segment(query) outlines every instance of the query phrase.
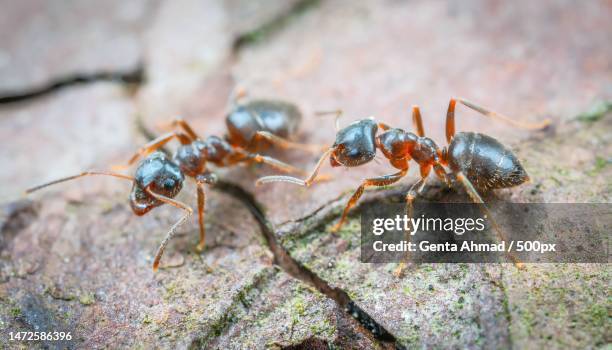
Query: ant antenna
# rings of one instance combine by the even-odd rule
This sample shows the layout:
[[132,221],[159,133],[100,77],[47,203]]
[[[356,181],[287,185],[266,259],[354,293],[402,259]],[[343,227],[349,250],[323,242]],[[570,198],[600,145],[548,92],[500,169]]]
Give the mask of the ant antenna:
[[315,112],[315,115],[319,116],[323,116],[333,114],[335,114],[335,130],[337,133],[340,129],[340,119],[343,115],[343,111],[340,109],[336,110],[328,111],[319,111]]
[[248,94],[246,88],[243,86],[237,84],[232,90],[229,95],[228,98],[226,105],[231,107],[232,108],[237,107],[235,106],[239,105],[239,101],[245,98]]
[[[287,182],[302,186],[307,187],[316,180],[319,171],[324,162],[330,155],[334,150],[334,148],[328,148],[323,154],[320,158],[315,167],[307,179],[303,180],[294,177],[288,176],[266,176],[259,178],[256,182],[256,186],[267,183],[274,182]],[[321,177],[326,178],[328,177],[322,175]]]
[[26,195],[39,190],[46,187],[75,179],[86,176],[97,175],[110,176],[132,181],[134,181],[134,178],[130,176],[116,173],[104,172],[92,171],[88,171],[80,174],[66,177],[51,181],[28,189],[25,192]]
[[177,228],[183,224],[193,213],[193,209],[181,202],[174,200],[171,198],[158,194],[154,192],[148,187],[145,188],[146,193],[158,200],[171,205],[177,208],[184,210],[185,214],[170,228],[166,236],[160,245],[154,259],[153,268],[154,272],[158,270],[160,261],[166,247],[170,239],[171,239],[175,236]]

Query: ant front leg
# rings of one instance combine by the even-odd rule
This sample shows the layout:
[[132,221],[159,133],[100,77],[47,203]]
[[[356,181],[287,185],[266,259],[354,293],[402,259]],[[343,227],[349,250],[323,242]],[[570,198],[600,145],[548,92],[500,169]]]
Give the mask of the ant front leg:
[[217,181],[217,176],[211,173],[204,173],[196,176],[197,193],[198,213],[198,218],[200,233],[200,238],[199,243],[196,248],[200,252],[204,250],[205,246],[205,225],[204,221],[205,205],[205,199],[204,184],[215,184]]
[[350,210],[357,202],[362,195],[366,187],[375,186],[380,187],[389,185],[394,183],[398,181],[405,176],[409,169],[404,169],[394,174],[386,175],[380,177],[372,178],[364,180],[352,196],[348,202],[338,223],[332,228],[331,232],[337,232],[341,227],[345,221],[348,214]]
[[[501,242],[506,242],[507,240],[501,229],[496,222],[493,217],[486,205],[477,191],[471,182],[462,172],[458,172],[456,175],[457,180],[461,183],[470,197],[475,203],[479,204],[482,211],[489,219],[497,235],[497,239]],[[524,264],[509,251],[507,254],[517,268],[524,269]]]
[[184,210],[185,214],[171,227],[166,236],[160,245],[154,259],[153,266],[153,270],[157,272],[159,265],[160,261],[166,247],[170,239],[173,238],[176,233],[177,228],[185,222],[193,213],[193,209],[181,202],[177,201],[165,196],[153,192],[149,187],[145,188],[146,193],[150,195],[154,198],[167,204],[169,204],[177,208]]

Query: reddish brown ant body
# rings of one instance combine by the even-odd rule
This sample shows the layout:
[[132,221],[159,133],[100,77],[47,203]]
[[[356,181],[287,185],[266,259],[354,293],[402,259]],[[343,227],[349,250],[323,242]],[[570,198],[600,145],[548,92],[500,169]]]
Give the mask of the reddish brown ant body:
[[[528,175],[514,154],[494,138],[480,133],[468,132],[455,133],[455,107],[458,102],[486,116],[499,119],[523,128],[536,129],[545,127],[550,122],[546,121],[539,124],[523,124],[476,105],[463,99],[450,99],[446,121],[446,135],[448,146],[440,149],[434,141],[425,136],[419,106],[413,106],[413,123],[417,134],[376,122],[373,118],[356,121],[337,132],[335,142],[321,157],[309,177],[303,180],[288,176],[268,176],[258,179],[257,184],[280,181],[288,182],[309,187],[315,180],[322,164],[328,156],[332,167],[356,167],[367,163],[374,159],[378,148],[393,166],[400,171],[396,173],[373,178],[365,179],[349,200],[338,223],[332,228],[333,232],[339,230],[351,209],[358,201],[367,186],[386,186],[397,182],[407,174],[410,160],[414,160],[420,167],[420,178],[408,191],[406,197],[408,215],[412,217],[412,203],[423,190],[426,180],[432,169],[439,178],[450,186],[450,175],[454,176],[463,186],[473,201],[480,204],[488,212],[478,191],[510,187],[522,184],[528,180]],[[450,168],[450,173],[446,172],[445,167]],[[379,129],[383,132],[377,135]]]
[[[139,149],[129,161],[128,166],[133,164],[141,157],[145,158],[138,164],[134,177],[116,173],[91,171],[53,181],[28,189],[27,194],[51,185],[90,175],[100,175],[111,176],[132,181],[133,185],[129,198],[132,211],[139,216],[144,215],[154,208],[167,203],[185,211],[184,215],[173,225],[159,247],[153,263],[153,270],[157,269],[167,243],[174,236],[176,229],[192,215],[193,209],[187,205],[173,199],[181,190],[186,176],[194,179],[197,186],[197,196],[200,239],[197,248],[203,251],[205,243],[205,227],[204,223],[205,201],[204,184],[215,184],[217,177],[208,168],[208,162],[222,168],[243,163],[264,163],[285,172],[304,173],[303,171],[278,160],[253,152],[271,145],[277,145],[282,148],[292,148],[312,150],[317,147],[290,142],[286,139],[295,133],[301,120],[301,114],[297,107],[292,104],[280,101],[257,100],[244,104],[235,106],[226,117],[228,132],[225,138],[210,136],[202,140],[185,120],[179,119],[174,120],[172,125],[179,128],[149,142]],[[159,150],[173,139],[178,139],[180,145],[171,159]]]

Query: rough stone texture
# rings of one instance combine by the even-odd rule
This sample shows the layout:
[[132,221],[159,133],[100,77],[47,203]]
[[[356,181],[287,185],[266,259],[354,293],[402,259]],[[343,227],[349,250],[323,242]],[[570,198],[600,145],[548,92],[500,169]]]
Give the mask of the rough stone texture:
[[[51,193],[44,196],[44,204],[34,221],[5,244],[0,262],[2,281],[0,285],[2,332],[25,330],[70,330],[76,341],[67,345],[86,348],[152,346],[165,347],[212,346],[241,348],[240,343],[260,349],[275,344],[286,346],[316,339],[324,344],[345,344],[353,337],[361,349],[378,346],[332,301],[271,265],[272,257],[247,210],[235,200],[214,192],[210,194],[207,227],[209,232],[207,249],[203,255],[194,254],[193,248],[197,235],[195,223],[189,224],[167,249],[160,272],[154,274],[151,270],[152,257],[165,230],[177,216],[171,208],[158,209],[142,219],[131,215],[124,198],[128,186],[114,184],[93,190],[85,190],[81,199],[67,202]],[[8,347],[9,341],[4,337],[2,343]]]
[[[77,342],[36,344],[40,346],[204,348],[387,348],[396,345],[411,348],[594,348],[610,343],[608,265],[529,265],[525,272],[508,265],[412,265],[403,280],[391,276],[396,264],[365,265],[358,262],[358,225],[355,214],[338,236],[327,233],[350,193],[363,177],[393,172],[383,161],[356,169],[323,169],[335,179],[306,189],[280,184],[255,189],[253,180],[272,171],[263,167],[218,169],[220,177],[256,194],[284,249],[320,279],[312,279],[286,264],[274,266],[275,257],[244,204],[215,189],[208,191],[207,210],[208,250],[195,254],[197,228],[193,219],[168,246],[161,271],[153,274],[150,261],[165,231],[180,215],[177,209],[162,207],[141,218],[132,215],[127,204],[128,183],[112,179],[88,179],[57,187],[26,200],[16,198],[25,187],[87,168],[103,168],[124,162],[145,138],[133,127],[137,116],[157,134],[174,115],[183,115],[203,135],[223,135],[228,96],[237,84],[246,88],[251,96],[292,100],[304,110],[305,120],[299,140],[327,144],[333,142],[333,120],[313,116],[314,111],[343,108],[343,124],[370,115],[395,126],[411,129],[408,111],[413,102],[422,106],[427,134],[443,145],[443,122],[449,97],[460,95],[523,121],[551,117],[555,125],[546,132],[528,133],[495,123],[461,106],[458,115],[458,129],[486,132],[515,148],[534,183],[494,194],[486,199],[521,202],[609,202],[611,193],[610,141],[611,57],[609,16],[612,12],[609,2],[541,1],[517,4],[500,1],[392,1],[378,2],[322,1],[306,10],[296,6],[304,1],[178,1],[89,4],[51,4],[33,1],[5,4],[0,19],[0,89],[30,89],[68,74],[133,69],[142,60],[148,80],[132,92],[117,84],[93,82],[60,90],[41,98],[0,107],[0,164],[0,202],[0,333],[16,330],[71,330]],[[385,328],[390,334],[386,341],[377,340],[344,311],[340,290],[372,319],[366,323]],[[400,187],[385,191],[371,191],[364,196],[365,205],[398,198],[416,177],[414,169]],[[298,152],[275,152],[276,156],[307,169],[314,165],[317,156]],[[441,191],[434,185],[427,195],[432,200],[465,198],[465,194]],[[178,198],[193,206],[193,188],[189,185]],[[2,347],[14,347],[2,336]],[[270,26],[279,15],[285,20]]]
[[127,157],[120,154],[134,148],[131,138],[131,118],[135,112],[133,105],[122,88],[111,83],[102,83],[89,86],[68,88],[54,95],[24,104],[15,104],[0,109],[0,138],[7,141],[0,149],[0,159],[6,166],[0,167],[0,182],[11,185],[0,187],[0,199],[7,200],[17,198],[26,188],[36,184],[94,168],[100,169],[109,169],[113,162],[121,162]]
[[71,2],[50,2],[42,0],[13,1],[5,0],[0,5],[3,10],[0,15],[0,91],[21,91],[47,84],[55,79],[78,74],[89,74],[101,71],[128,71],[134,69],[142,59],[142,42],[138,36],[146,21],[155,2],[146,0],[130,1],[106,1],[99,3],[93,1]]

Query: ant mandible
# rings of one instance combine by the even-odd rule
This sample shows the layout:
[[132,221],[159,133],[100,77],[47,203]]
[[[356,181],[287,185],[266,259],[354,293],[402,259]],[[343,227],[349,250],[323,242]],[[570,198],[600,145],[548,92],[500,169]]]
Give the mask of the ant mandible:
[[[318,146],[295,143],[287,139],[296,133],[302,117],[301,113],[295,105],[286,102],[269,100],[255,100],[242,104],[235,104],[226,117],[228,132],[225,138],[210,136],[202,140],[185,120],[178,118],[173,121],[171,125],[179,129],[160,136],[141,147],[128,162],[128,166],[134,164],[139,158],[144,157],[137,167],[134,177],[112,172],[89,171],[52,181],[26,190],[28,194],[52,185],[87,176],[96,175],[110,176],[131,181],[133,185],[129,198],[132,211],[138,216],[144,215],[154,208],[167,203],[186,212],[169,230],[158,249],[153,262],[153,271],[157,270],[166,245],[175,234],[178,227],[186,221],[193,213],[193,209],[186,204],[173,199],[182,189],[185,176],[193,178],[196,182],[199,226],[199,243],[196,248],[201,252],[205,245],[205,227],[204,223],[205,203],[204,184],[216,184],[217,178],[207,167],[208,162],[220,167],[227,167],[238,164],[251,163],[263,163],[284,172],[307,174],[302,170],[273,158],[253,152],[272,145],[282,148],[292,148],[310,151],[322,149]],[[179,140],[180,145],[171,159],[159,150],[173,139]]]
[[[335,143],[324,152],[310,175],[304,180],[288,176],[268,176],[258,179],[257,184],[273,182],[287,182],[308,187],[315,181],[320,168],[328,156],[332,167],[356,167],[367,163],[374,159],[378,148],[394,168],[399,169],[396,173],[364,180],[351,197],[345,207],[340,219],[331,231],[336,233],[345,221],[350,210],[358,201],[367,186],[386,186],[397,182],[407,174],[410,160],[414,160],[420,167],[420,179],[409,188],[406,197],[408,215],[412,218],[413,202],[424,189],[427,178],[433,168],[436,176],[450,186],[450,174],[454,176],[463,186],[472,200],[480,205],[491,220],[500,239],[504,238],[488,210],[478,191],[513,187],[528,181],[528,175],[513,152],[492,137],[480,133],[470,132],[455,132],[455,107],[458,102],[488,117],[498,119],[518,127],[529,129],[540,129],[549,125],[549,119],[537,124],[521,123],[460,98],[452,98],[449,104],[446,120],[446,138],[449,146],[440,149],[433,140],[425,136],[420,110],[418,106],[412,107],[412,118],[416,134],[375,121],[373,118],[356,121],[338,131],[338,123],[339,111],[336,120],[337,133]],[[446,172],[445,167],[450,168],[450,173]],[[376,135],[380,128],[383,132]],[[514,262],[518,262],[511,256]]]

